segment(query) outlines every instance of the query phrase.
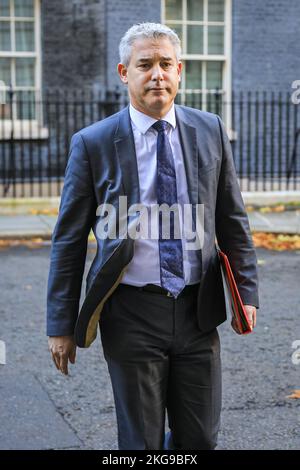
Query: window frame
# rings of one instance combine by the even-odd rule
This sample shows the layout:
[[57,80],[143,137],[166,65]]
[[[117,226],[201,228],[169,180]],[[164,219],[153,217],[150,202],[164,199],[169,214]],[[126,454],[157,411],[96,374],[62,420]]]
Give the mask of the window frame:
[[[224,0],[224,21],[208,21],[208,4],[209,0],[203,0],[203,6],[204,10],[203,21],[195,21],[187,20],[187,0],[181,0],[182,4],[182,20],[166,19],[165,13],[166,9],[166,0],[161,0],[161,15],[162,23],[166,25],[182,25],[202,25],[204,29],[203,54],[187,54],[187,27],[182,28],[182,52],[181,59],[184,64],[188,60],[194,60],[202,62],[202,77],[204,77],[204,83],[206,84],[205,64],[209,61],[218,61],[223,63],[221,95],[226,104],[223,117],[229,136],[232,139],[233,133],[231,128],[232,124],[231,108],[232,90],[232,4],[232,0]],[[208,25],[213,26],[224,26],[224,54],[208,54],[207,49],[208,45],[207,40],[208,35],[207,30]],[[179,93],[182,97],[181,102],[185,103],[185,98],[186,92],[191,92],[192,89],[185,88],[186,80],[184,66],[181,81],[181,88]],[[193,92],[204,92],[205,98],[209,89],[204,88],[202,89],[193,89]],[[204,105],[201,109],[206,110],[206,99],[204,99]]]
[[[47,129],[42,129],[42,124],[41,91],[42,87],[41,60],[41,4],[40,0],[34,0],[34,17],[18,16],[0,17],[0,20],[6,20],[11,26],[13,23],[13,32],[16,20],[22,22],[34,22],[34,51],[15,51],[15,33],[12,37],[12,50],[8,51],[4,51],[0,49],[0,58],[6,58],[13,60],[20,58],[35,58],[34,82],[34,86],[24,86],[16,85],[15,64],[11,67],[12,86],[13,93],[24,90],[34,92],[35,96],[35,115],[34,119],[17,119],[16,111],[17,105],[15,98],[13,104],[13,114],[12,118],[8,118],[0,119],[0,139],[8,139],[12,136],[17,139],[40,138],[47,138],[48,134]],[[9,92],[10,86],[6,84],[4,91]],[[11,2],[14,9],[14,1],[10,0],[10,13],[11,11]],[[1,91],[3,94],[3,87],[1,87]]]

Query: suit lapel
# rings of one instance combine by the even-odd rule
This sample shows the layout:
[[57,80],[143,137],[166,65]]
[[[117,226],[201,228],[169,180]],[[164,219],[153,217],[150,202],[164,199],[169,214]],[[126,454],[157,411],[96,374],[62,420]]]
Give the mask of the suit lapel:
[[132,204],[140,202],[140,197],[138,173],[137,162],[135,147],[134,138],[130,121],[129,107],[126,107],[120,114],[118,130],[117,128],[114,141],[122,173],[122,179],[125,195],[128,195],[128,203]]
[[[126,107],[120,114],[119,125],[116,131],[114,142],[122,173],[122,178],[124,190],[129,199],[131,204],[140,202],[140,196],[138,172],[134,138],[130,121],[129,107]],[[185,115],[182,109],[175,104],[176,120],[179,131],[179,135],[183,152],[184,163],[186,174],[190,203],[194,204],[198,204],[198,164],[197,143],[196,128],[188,124],[185,119]]]
[[196,128],[188,124],[185,120],[185,116],[183,110],[177,105],[175,105],[176,117],[176,121],[178,126],[180,139],[182,147],[185,169],[186,173],[189,197],[191,204],[198,204],[198,165],[197,142]]

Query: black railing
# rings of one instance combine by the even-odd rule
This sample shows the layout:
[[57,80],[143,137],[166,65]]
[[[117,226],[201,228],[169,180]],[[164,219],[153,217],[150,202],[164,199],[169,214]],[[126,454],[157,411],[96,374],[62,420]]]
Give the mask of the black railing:
[[42,98],[38,98],[30,92],[16,94],[8,93],[6,103],[1,105],[0,124],[0,197],[28,197],[59,196],[61,192],[71,136],[77,131],[116,112],[123,106],[123,98],[118,91],[105,93],[92,91],[50,90],[45,92]]
[[232,145],[236,167],[242,189],[249,190],[293,190],[300,189],[300,143],[297,138],[300,126],[299,117],[299,105],[293,104],[291,100],[291,93],[273,92],[244,92],[232,95],[232,128],[234,132]]
[[[70,138],[74,132],[123,108],[127,103],[127,98],[118,91],[103,94],[90,91],[71,91],[51,90],[44,93],[40,100],[31,92],[15,92],[11,90],[6,97],[6,103],[0,106],[0,197],[28,197],[59,196],[62,188],[64,173],[68,157]],[[199,109],[203,109],[220,115],[226,124],[231,139],[235,163],[242,191],[300,189],[300,127],[298,106],[292,103],[290,94],[259,92],[244,92],[237,94],[233,93],[230,102],[219,93],[212,93],[205,96],[198,93],[186,93],[177,97],[176,101]]]

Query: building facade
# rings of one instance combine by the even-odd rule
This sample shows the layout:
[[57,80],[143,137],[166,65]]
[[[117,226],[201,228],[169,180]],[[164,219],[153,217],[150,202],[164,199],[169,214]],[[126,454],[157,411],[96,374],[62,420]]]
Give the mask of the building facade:
[[[237,168],[241,165],[247,155],[249,168],[257,173],[264,170],[263,157],[268,161],[268,152],[279,153],[284,141],[288,146],[282,158],[288,166],[298,122],[297,109],[287,105],[294,81],[300,78],[300,57],[297,53],[300,24],[300,0],[254,0],[118,0],[0,0],[0,90],[1,110],[0,138],[4,140],[49,139],[52,123],[44,117],[55,110],[45,110],[45,103],[37,105],[37,101],[44,100],[46,92],[57,93],[57,100],[61,101],[65,93],[74,94],[74,100],[78,100],[76,93],[86,91],[104,97],[123,90],[116,67],[119,60],[118,45],[122,36],[132,24],[147,21],[164,23],[176,30],[182,41],[182,59],[184,64],[180,92],[176,102],[221,114],[235,149]],[[70,128],[64,138],[66,147],[70,132],[101,116],[95,111],[83,122],[81,118]],[[263,104],[267,99],[269,108],[264,109]],[[1,160],[5,161],[11,157],[3,155]],[[264,156],[256,153],[259,146]],[[277,129],[272,135],[275,120]],[[268,137],[268,144],[264,143],[264,136]],[[260,129],[254,129],[258,121]]]

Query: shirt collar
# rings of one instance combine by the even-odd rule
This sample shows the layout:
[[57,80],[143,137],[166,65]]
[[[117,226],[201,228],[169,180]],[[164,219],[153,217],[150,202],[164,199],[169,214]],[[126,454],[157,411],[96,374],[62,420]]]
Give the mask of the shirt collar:
[[[131,120],[137,129],[144,135],[149,129],[157,120],[157,119],[151,117],[139,111],[130,104],[129,113],[130,111],[130,116]],[[168,112],[162,119],[166,121],[171,125],[174,130],[176,126],[176,119],[174,103]]]

